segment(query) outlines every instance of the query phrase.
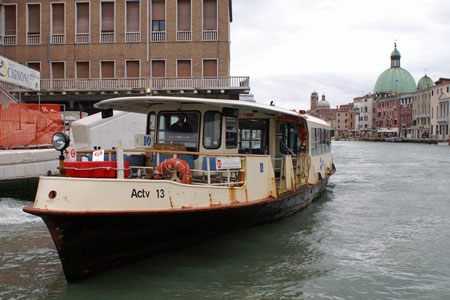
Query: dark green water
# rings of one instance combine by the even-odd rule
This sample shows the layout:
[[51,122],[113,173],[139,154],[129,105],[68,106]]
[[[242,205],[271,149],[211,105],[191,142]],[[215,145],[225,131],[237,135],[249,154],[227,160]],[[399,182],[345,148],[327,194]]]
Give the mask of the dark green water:
[[180,251],[167,253],[130,265],[109,271],[77,284],[66,284],[54,246],[41,219],[22,213],[21,209],[28,203],[14,199],[0,197],[0,299],[450,299],[450,147],[409,144],[349,142],[334,142],[333,148],[337,172],[323,196],[307,208],[287,219],[224,236],[200,245]]

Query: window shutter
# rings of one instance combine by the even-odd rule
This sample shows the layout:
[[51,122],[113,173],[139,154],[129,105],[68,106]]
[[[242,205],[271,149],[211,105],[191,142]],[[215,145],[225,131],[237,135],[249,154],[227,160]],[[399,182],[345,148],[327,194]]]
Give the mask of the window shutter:
[[203,76],[206,77],[217,77],[217,60],[213,59],[215,60],[210,59],[212,60],[204,60],[203,63]]
[[31,63],[27,63],[27,67],[28,67],[39,72],[40,72],[40,62],[33,62]]
[[165,20],[165,1],[153,0],[152,3],[152,20]]
[[89,78],[89,62],[77,62],[77,78],[82,78],[84,79]]
[[89,33],[89,3],[77,3],[77,33]]
[[16,5],[8,5],[4,7],[5,27],[5,35],[16,35]]
[[178,31],[190,31],[191,29],[191,1],[189,0],[178,0]]
[[52,79],[63,79],[64,77],[64,63],[62,62],[52,62]]
[[177,76],[180,77],[191,77],[191,61],[189,60],[178,60],[177,63]]
[[165,61],[161,60],[159,61],[152,61],[152,77],[165,77]]
[[62,3],[58,3],[56,4],[52,4],[53,14],[53,25],[52,23],[53,29],[53,34],[64,34],[64,4]]
[[204,5],[203,10],[203,29],[206,30],[217,30],[217,1],[215,0],[204,0],[203,5]]
[[40,5],[38,4],[29,4],[28,7],[28,33],[33,34],[39,34],[40,32]]
[[139,32],[139,21],[140,23],[139,14],[139,1],[128,1],[126,2],[127,6],[127,32]]
[[102,8],[102,29],[101,27],[102,32],[114,32],[114,2],[101,2]]
[[139,61],[128,61],[127,60],[126,65],[127,78],[139,78]]
[[109,61],[107,62],[101,62],[101,77],[104,78],[114,78],[114,63],[113,61]]

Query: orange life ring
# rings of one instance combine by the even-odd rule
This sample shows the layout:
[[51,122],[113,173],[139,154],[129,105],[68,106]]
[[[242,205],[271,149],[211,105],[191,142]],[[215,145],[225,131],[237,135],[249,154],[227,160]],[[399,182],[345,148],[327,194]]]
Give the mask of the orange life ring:
[[152,178],[158,179],[159,178],[164,178],[164,174],[168,172],[177,172],[179,177],[181,175],[181,183],[190,184],[192,183],[192,172],[188,164],[183,160],[176,158],[168,158],[162,162],[156,167]]

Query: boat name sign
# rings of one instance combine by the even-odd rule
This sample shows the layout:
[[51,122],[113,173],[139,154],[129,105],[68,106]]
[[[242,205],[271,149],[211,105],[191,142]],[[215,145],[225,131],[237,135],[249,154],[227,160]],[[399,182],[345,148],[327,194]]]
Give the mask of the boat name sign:
[[216,160],[216,167],[218,170],[221,169],[240,169],[241,167],[241,161],[240,157],[217,157]]

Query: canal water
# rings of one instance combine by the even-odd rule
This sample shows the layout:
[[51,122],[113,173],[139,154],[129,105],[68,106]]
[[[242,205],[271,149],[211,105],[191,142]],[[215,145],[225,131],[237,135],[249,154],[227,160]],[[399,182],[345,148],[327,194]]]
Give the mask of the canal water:
[[259,226],[221,237],[187,249],[162,254],[137,263],[114,269],[77,284],[66,283],[54,246],[41,219],[23,213],[21,208],[30,203],[10,198],[0,198],[0,299],[270,299],[450,299],[450,147],[416,144],[391,143],[335,142],[333,148],[337,172],[332,178],[325,194],[308,207],[291,217],[271,224]]

